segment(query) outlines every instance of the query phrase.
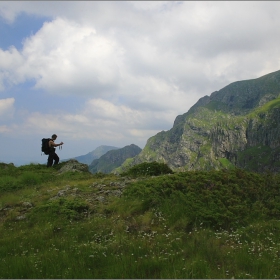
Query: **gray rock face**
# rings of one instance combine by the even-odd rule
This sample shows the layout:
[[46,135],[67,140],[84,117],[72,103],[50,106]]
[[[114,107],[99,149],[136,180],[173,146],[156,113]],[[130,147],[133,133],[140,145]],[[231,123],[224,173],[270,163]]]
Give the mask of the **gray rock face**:
[[248,143],[249,146],[254,146],[259,145],[268,146],[272,148],[279,147],[280,139],[280,108],[274,108],[273,110],[261,113],[256,117],[249,120],[247,131]]
[[61,173],[68,172],[68,171],[75,172],[89,172],[88,167],[88,165],[86,164],[81,163],[74,159],[70,159],[72,160],[67,161],[63,167],[57,172]]
[[236,164],[237,156],[238,151],[241,151],[245,149],[248,141],[247,136],[247,127],[248,123],[245,119],[241,124],[237,125],[232,124],[231,126],[223,125],[218,124],[211,129],[210,137],[212,146],[212,150],[216,158],[225,158],[232,162],[232,163]]

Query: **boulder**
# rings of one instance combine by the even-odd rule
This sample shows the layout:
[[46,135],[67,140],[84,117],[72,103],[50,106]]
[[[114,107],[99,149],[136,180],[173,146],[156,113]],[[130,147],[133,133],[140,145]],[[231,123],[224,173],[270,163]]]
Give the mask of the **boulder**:
[[63,167],[57,172],[61,173],[68,172],[68,171],[75,172],[89,172],[88,167],[88,165],[86,164],[81,163],[74,159],[71,159],[64,163]]
[[31,202],[23,202],[22,205],[24,208],[32,208],[33,206]]

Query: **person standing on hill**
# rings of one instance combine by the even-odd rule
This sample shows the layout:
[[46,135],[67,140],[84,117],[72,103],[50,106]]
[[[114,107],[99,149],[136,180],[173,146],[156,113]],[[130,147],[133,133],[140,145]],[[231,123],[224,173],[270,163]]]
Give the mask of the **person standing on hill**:
[[57,135],[55,134],[53,134],[51,139],[49,141],[49,146],[50,150],[48,160],[47,167],[51,167],[53,164],[53,160],[55,165],[59,163],[59,158],[55,151],[56,150],[55,147],[60,146],[61,146],[65,143],[62,142],[56,145],[54,141],[57,139]]

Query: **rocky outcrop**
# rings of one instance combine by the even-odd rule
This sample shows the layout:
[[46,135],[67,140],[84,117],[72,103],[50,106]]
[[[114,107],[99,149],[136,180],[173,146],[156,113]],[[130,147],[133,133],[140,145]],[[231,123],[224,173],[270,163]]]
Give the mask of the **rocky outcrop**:
[[89,172],[88,167],[88,165],[86,164],[81,163],[74,159],[71,159],[64,163],[63,164],[63,165],[58,171],[59,174],[71,171],[72,172]]
[[248,141],[247,136],[247,121],[245,118],[242,123],[237,124],[231,123],[231,126],[227,124],[218,124],[211,129],[210,137],[213,154],[214,154],[216,158],[226,158],[236,166],[237,160],[237,156],[238,152],[245,149]]
[[268,146],[272,148],[278,147],[280,143],[280,108],[274,108],[269,111],[261,112],[257,117],[250,119],[247,130],[248,146],[255,146],[259,145]]
[[124,190],[126,186],[133,182],[137,181],[137,179],[130,179],[126,178],[125,180],[119,181],[103,182],[105,183],[99,182],[94,182],[88,186],[89,190],[88,192],[81,192],[76,186],[67,185],[62,188],[49,190],[53,195],[49,199],[50,201],[57,200],[61,198],[73,197],[76,198],[82,198],[86,200],[93,208],[99,205],[96,203],[107,204],[111,197],[121,197]]

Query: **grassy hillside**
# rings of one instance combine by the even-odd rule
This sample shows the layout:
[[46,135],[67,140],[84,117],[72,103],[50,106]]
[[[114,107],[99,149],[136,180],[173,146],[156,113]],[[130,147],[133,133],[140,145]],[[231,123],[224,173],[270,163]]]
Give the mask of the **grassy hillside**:
[[44,165],[25,165],[17,168],[11,165],[0,164],[0,278],[18,279],[25,278],[155,278],[280,278],[280,201],[279,192],[280,176],[276,174],[258,174],[237,169],[217,171],[200,171],[186,172],[156,176],[144,176],[147,168],[136,177],[132,174],[121,176],[73,172],[58,173],[59,166],[47,169]]

